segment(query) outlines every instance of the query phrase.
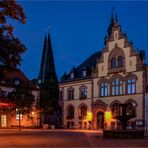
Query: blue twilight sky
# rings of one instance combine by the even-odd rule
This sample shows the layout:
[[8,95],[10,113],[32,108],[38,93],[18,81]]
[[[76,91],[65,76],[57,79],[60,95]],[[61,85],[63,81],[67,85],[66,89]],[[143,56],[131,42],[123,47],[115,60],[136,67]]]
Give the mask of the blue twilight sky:
[[[133,41],[135,48],[144,49],[147,51],[148,47],[148,2],[132,2],[127,1],[123,2],[117,1],[108,1],[110,2],[103,1],[63,1],[29,1],[18,1],[24,9],[27,17],[26,24],[24,25],[15,22],[15,35],[21,39],[28,49],[22,56],[23,60],[21,67],[22,71],[31,79],[38,76],[44,39],[45,33],[48,27],[50,28],[50,31],[55,61],[56,70],[58,78],[60,78],[64,72],[69,72],[74,65],[77,66],[82,62],[89,56],[95,52],[100,51],[104,46],[104,37],[106,33],[109,24],[112,7],[114,7],[118,14],[119,23],[121,24],[122,30],[127,32],[128,39]],[[146,52],[147,56],[148,58],[148,52]]]

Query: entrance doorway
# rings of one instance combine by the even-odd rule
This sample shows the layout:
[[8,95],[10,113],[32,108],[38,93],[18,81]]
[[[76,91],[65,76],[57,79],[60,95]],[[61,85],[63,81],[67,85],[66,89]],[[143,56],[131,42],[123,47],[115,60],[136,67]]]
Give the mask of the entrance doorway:
[[7,127],[7,116],[5,115],[1,115],[1,127]]
[[104,113],[101,111],[100,110],[97,114],[97,129],[101,129],[99,128],[103,129],[104,127]]

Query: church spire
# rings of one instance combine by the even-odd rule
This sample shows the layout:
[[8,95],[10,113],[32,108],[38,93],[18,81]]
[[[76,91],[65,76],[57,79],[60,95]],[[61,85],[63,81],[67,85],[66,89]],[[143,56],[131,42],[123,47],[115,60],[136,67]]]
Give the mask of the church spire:
[[50,33],[48,32],[47,38],[45,34],[45,36],[43,49],[42,54],[41,64],[40,67],[39,78],[38,78],[41,84],[42,83],[46,82],[50,83],[52,81],[58,82],[58,80],[56,74],[54,61],[52,47],[50,36]]
[[45,70],[45,66],[46,58],[44,57],[46,57],[47,43],[47,39],[46,35],[45,35],[43,48],[41,61],[40,70],[38,79],[41,81],[41,80],[44,81],[43,79],[45,76],[45,72],[44,74]]

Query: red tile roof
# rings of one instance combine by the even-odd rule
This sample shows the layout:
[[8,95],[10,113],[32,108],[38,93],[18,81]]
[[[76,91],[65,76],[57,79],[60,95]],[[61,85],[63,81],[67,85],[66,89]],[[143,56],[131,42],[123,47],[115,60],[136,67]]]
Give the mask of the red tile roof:
[[5,68],[0,69],[4,71],[4,78],[5,79],[1,80],[0,85],[8,86],[11,87],[15,87],[15,82],[14,84],[15,79],[20,80],[20,81],[23,85],[27,85],[31,86],[32,89],[36,89],[38,88],[34,85],[33,84],[25,75],[20,69],[9,69],[9,70]]

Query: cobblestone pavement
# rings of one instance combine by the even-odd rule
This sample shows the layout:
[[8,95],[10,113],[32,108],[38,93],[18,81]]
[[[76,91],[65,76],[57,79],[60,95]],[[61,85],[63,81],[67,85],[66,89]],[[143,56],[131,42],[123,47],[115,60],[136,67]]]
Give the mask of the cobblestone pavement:
[[63,147],[61,148],[75,147],[79,148],[86,147],[93,147],[91,148],[100,147],[118,147],[116,148],[123,147],[128,147],[132,148],[137,147],[143,147],[148,148],[148,136],[144,139],[131,139],[133,140],[125,139],[121,140],[113,139],[103,139],[102,136],[102,131],[84,130],[34,130],[25,130],[19,131],[15,129],[15,130],[9,129],[11,130],[4,130],[0,129],[0,148],[6,148],[4,147],[11,148],[46,148]]
[[148,148],[148,133],[146,133],[146,137],[143,139],[105,139],[102,137],[103,133],[98,131],[99,132],[95,131],[89,132],[85,131],[86,134],[89,142],[90,147],[111,147],[115,148],[124,147],[128,148],[127,147],[131,148],[140,147]]

